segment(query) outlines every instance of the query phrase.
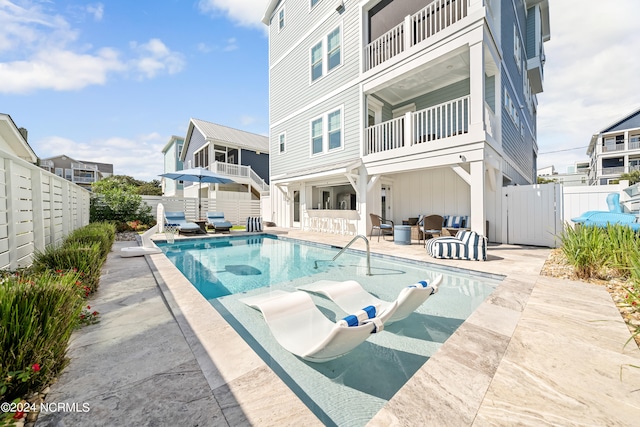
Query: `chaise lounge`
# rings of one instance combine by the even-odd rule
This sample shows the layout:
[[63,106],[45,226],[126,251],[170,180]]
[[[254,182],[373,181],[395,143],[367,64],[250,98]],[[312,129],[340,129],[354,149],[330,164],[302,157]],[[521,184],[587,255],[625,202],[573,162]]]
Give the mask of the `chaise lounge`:
[[222,232],[226,232],[230,233],[230,230],[232,226],[230,222],[225,219],[223,212],[206,212],[207,225],[212,227],[217,234],[218,231]]
[[405,319],[421,305],[432,295],[436,293],[443,279],[443,275],[439,275],[431,282],[423,281],[402,289],[395,301],[389,302],[379,299],[362,288],[358,282],[351,280],[342,282],[323,280],[297,287],[300,290],[321,295],[330,299],[344,311],[348,313],[355,312],[365,306],[374,306],[379,307],[381,313],[380,318],[385,317],[385,311],[391,307],[396,306],[395,312],[384,321],[385,325]]
[[382,331],[384,322],[395,312],[396,306],[391,306],[383,313],[384,317],[378,317],[379,310],[372,306],[360,308],[359,312],[341,319],[334,323],[326,317],[322,313],[315,305],[310,295],[304,292],[288,292],[277,290],[269,293],[241,299],[243,303],[262,312],[264,319],[277,342],[288,351],[308,361],[322,363],[335,359],[351,351],[366,340],[370,334]]
[[198,224],[186,220],[184,212],[164,212],[165,222],[165,226],[170,224],[175,225],[180,233],[201,233],[202,230]]

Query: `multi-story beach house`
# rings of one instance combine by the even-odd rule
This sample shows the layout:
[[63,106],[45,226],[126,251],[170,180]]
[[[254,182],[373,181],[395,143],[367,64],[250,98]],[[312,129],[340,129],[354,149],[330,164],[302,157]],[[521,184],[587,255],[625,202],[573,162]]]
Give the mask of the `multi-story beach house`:
[[66,155],[61,155],[40,160],[40,167],[56,175],[64,178],[86,189],[91,190],[91,184],[100,180],[113,175],[113,164],[101,163],[80,160],[76,160]]
[[[180,159],[180,154],[184,145],[184,137],[180,137],[173,135],[162,150],[164,161],[164,173],[176,172],[177,170],[184,170],[183,163]],[[166,179],[162,179],[162,192],[164,196],[178,197],[182,197],[184,184],[180,181]]]
[[[193,118],[189,122],[187,133],[182,144],[178,137],[173,137],[163,151],[165,158],[165,172],[173,172],[166,169],[168,164],[175,165],[177,170],[201,167],[234,180],[233,184],[216,184],[184,182],[182,194],[186,197],[198,197],[199,191],[201,198],[236,200],[259,200],[269,193],[269,142],[268,137]],[[170,195],[168,180],[163,179],[164,195]],[[175,159],[176,153],[180,156]]]
[[[470,228],[485,235],[487,221],[494,224],[490,229],[489,240],[500,241],[502,185],[535,183],[537,150],[536,135],[537,94],[543,91],[544,43],[550,38],[548,0],[270,0],[262,22],[269,26],[270,129],[272,203],[273,219],[279,226],[316,228],[368,235],[371,213],[396,222],[421,214],[468,215]],[[334,220],[343,216],[347,223]]]
[[640,109],[638,109],[611,124],[592,136],[586,153],[591,159],[589,178],[590,185],[606,185],[619,180],[621,174],[630,172],[634,170],[640,170]]

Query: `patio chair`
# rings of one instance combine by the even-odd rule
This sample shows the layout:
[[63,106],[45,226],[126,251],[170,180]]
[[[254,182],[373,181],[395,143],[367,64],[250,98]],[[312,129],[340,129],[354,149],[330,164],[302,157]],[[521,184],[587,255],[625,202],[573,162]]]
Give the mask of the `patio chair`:
[[[381,331],[383,327],[384,320],[377,317],[378,310],[372,306],[359,309],[359,312],[341,319],[334,323],[326,317],[322,313],[315,305],[310,295],[304,292],[288,292],[277,290],[269,293],[241,299],[243,303],[262,312],[264,319],[277,342],[288,351],[305,360],[318,363],[326,362],[337,358],[351,351],[366,340],[370,334]],[[390,316],[395,311],[395,307],[389,307],[385,313]]]
[[200,233],[203,231],[198,224],[186,220],[184,212],[179,211],[177,212],[164,212],[165,225],[172,224],[176,225],[179,232],[182,233]]
[[207,225],[212,227],[217,234],[218,231],[222,232],[226,232],[230,233],[230,230],[232,226],[230,222],[225,219],[223,212],[206,212]]
[[365,306],[380,306],[380,318],[386,317],[385,311],[396,304],[395,312],[384,321],[385,325],[405,319],[427,300],[431,296],[437,292],[443,278],[441,274],[430,282],[423,281],[402,289],[395,301],[389,302],[379,299],[362,288],[360,284],[354,280],[342,281],[321,280],[310,284],[296,287],[300,290],[321,295],[330,299],[344,311],[348,313],[354,312]]
[[390,220],[383,220],[382,217],[374,214],[370,214],[370,218],[372,223],[372,226],[370,234],[370,240],[372,237],[373,230],[379,230],[378,235],[378,241],[379,243],[379,238],[381,234],[389,234],[393,236],[394,230],[394,222]]
[[421,236],[425,243],[426,248],[427,234],[431,238],[442,235],[443,217],[439,215],[430,215],[428,216],[421,216],[418,223],[419,227],[419,234],[418,232],[419,244],[421,241]]
[[427,242],[426,247],[428,254],[434,258],[447,259],[474,260],[478,261],[481,260],[485,261],[487,256],[487,238],[475,232],[466,230],[462,230],[457,233],[455,237],[445,236],[432,239]]

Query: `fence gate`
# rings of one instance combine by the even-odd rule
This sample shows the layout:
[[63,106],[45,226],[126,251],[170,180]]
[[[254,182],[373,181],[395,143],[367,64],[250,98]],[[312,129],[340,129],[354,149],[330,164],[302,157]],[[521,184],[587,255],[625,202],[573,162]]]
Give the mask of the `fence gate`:
[[537,185],[504,187],[502,192],[504,201],[507,233],[507,243],[551,247],[559,247],[559,236],[562,231],[563,205],[562,184],[539,184]]

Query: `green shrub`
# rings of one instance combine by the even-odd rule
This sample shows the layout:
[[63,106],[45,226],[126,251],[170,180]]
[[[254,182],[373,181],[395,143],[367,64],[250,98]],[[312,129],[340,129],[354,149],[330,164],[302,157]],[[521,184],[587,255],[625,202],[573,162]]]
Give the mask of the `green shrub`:
[[101,268],[105,260],[101,253],[101,248],[100,243],[93,243],[71,242],[66,243],[61,246],[52,246],[48,247],[42,252],[35,252],[34,257],[33,268],[35,272],[44,272],[48,271],[53,272],[60,273],[68,271],[76,271],[80,274],[80,278],[88,293],[94,292],[98,286],[101,272]]
[[106,258],[111,249],[112,246],[115,239],[115,232],[116,228],[114,224],[103,222],[89,224],[88,226],[73,231],[65,240],[62,247],[67,247],[72,244],[77,243],[83,245],[90,245],[97,242],[100,246],[102,258]]
[[614,269],[617,275],[626,278],[630,277],[632,264],[634,263],[634,257],[637,261],[637,255],[640,248],[639,240],[632,228],[617,224],[607,226],[605,232],[607,247],[608,263],[610,267]]
[[21,397],[31,391],[38,391],[50,383],[61,371],[67,363],[65,355],[69,338],[77,323],[83,304],[83,299],[77,288],[78,275],[74,273],[62,274],[47,272],[37,275],[15,275],[6,277],[0,281],[0,400],[10,400],[17,397]]
[[569,225],[565,225],[565,228],[560,237],[562,244],[562,250],[567,258],[568,262],[572,265],[577,276],[584,279],[597,276],[601,268],[607,265],[609,258],[608,254],[610,249],[609,243],[606,238],[606,231],[597,227],[589,226],[579,226],[574,229]]

